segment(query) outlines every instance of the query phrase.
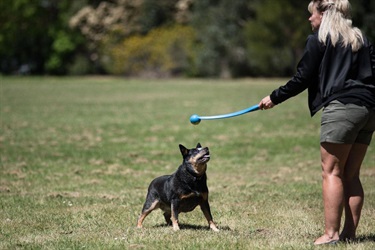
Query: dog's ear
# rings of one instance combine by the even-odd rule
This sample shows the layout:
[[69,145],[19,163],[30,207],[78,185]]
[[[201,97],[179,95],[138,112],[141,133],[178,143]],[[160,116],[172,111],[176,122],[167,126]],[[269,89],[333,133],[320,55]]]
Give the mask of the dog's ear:
[[179,146],[182,156],[184,156],[185,157],[188,153],[188,149],[181,144],[179,144]]
[[199,142],[196,147],[197,148],[202,148],[201,144]]

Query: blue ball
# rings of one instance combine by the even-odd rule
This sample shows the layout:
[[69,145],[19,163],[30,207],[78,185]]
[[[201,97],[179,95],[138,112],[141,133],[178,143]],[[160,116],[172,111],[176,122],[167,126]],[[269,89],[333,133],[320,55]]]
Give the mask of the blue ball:
[[198,115],[195,114],[190,117],[190,122],[195,125],[198,125],[199,124],[201,120]]

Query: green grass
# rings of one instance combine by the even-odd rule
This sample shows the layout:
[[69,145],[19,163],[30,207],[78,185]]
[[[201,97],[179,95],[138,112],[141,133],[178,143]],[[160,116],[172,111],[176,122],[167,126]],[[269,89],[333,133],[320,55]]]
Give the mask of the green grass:
[[[260,111],[230,119],[202,122],[197,126],[190,125],[189,120],[190,114],[211,115],[236,111],[255,104],[275,88],[284,83],[286,79],[200,80],[144,80],[96,77],[76,78],[29,77],[25,78],[1,77],[0,110],[1,117],[0,138],[1,161],[0,170],[0,249],[314,249],[311,242],[323,233],[323,220],[319,147],[320,114],[310,118],[306,102],[306,92],[269,111]],[[217,233],[210,231],[199,208],[190,213],[180,215],[181,230],[176,232],[165,225],[161,211],[152,212],[146,219],[142,230],[136,229],[136,221],[142,207],[149,183],[155,177],[173,172],[181,162],[178,143],[192,148],[198,142],[210,148],[212,157],[208,167],[211,211],[221,231]],[[375,148],[372,144],[363,165],[362,176],[366,199],[358,232],[360,241],[352,244],[340,244],[334,249],[375,249]]]

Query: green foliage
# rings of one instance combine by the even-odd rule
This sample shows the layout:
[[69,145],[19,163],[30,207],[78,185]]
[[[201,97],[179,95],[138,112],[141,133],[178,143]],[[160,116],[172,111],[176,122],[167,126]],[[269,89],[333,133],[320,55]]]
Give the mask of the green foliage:
[[166,24],[173,22],[174,18],[173,16],[176,11],[176,0],[157,0],[159,1],[151,0],[143,0],[140,10],[140,16],[139,20],[141,27],[141,34],[145,34],[154,28],[157,28]]
[[352,5],[353,19],[353,25],[362,29],[362,30],[369,39],[374,43],[375,43],[375,30],[374,26],[375,22],[375,1],[369,0],[359,0],[355,1],[350,1],[351,5]]
[[[75,5],[70,1],[66,0],[62,1],[50,1],[52,0],[39,1],[15,0],[13,1],[0,1],[0,7],[1,11],[0,20],[0,70],[4,73],[24,73],[43,74],[47,73],[60,74],[67,73],[64,65],[72,58],[76,48],[82,41],[79,34],[70,30],[67,24],[66,15]],[[28,68],[27,72],[20,72],[21,67]]]
[[67,74],[70,75],[86,75],[91,73],[95,73],[92,68],[92,66],[91,62],[87,57],[87,56],[81,54],[77,54],[74,59],[74,61],[67,66]]
[[306,10],[305,2],[298,1],[282,0],[278,1],[266,0],[258,4],[255,8],[255,13],[256,17],[245,24],[243,31],[245,35],[247,43],[247,53],[252,74],[256,75],[271,76],[287,75],[293,72],[303,46],[303,42],[307,35],[309,26],[307,19],[308,17],[307,11],[303,11],[304,15],[297,15],[302,10]]
[[[184,25],[194,29],[194,42],[185,42],[191,45],[191,53],[176,53],[182,57],[176,67],[168,66],[167,59],[155,66],[155,62],[150,62],[151,75],[161,68],[162,72],[157,75],[174,75],[176,70],[192,76],[224,77],[222,78],[249,76],[289,76],[294,72],[296,63],[300,58],[306,36],[310,31],[307,8],[308,1],[292,0],[254,0],[250,1],[244,0],[127,0],[41,0],[37,1],[23,0],[0,1],[0,74],[54,74],[58,75],[71,74],[126,72],[119,69],[118,60],[111,60],[113,49],[123,46],[124,39],[132,39],[136,36],[146,36],[155,29],[163,29],[167,26]],[[353,1],[353,25],[362,29],[371,41],[375,42],[375,1],[365,0]],[[83,66],[78,65],[82,62]]]
[[140,75],[163,76],[167,76],[175,74],[181,74],[189,75],[194,74],[194,48],[195,34],[192,28],[185,26],[175,25],[175,26],[160,28],[151,30],[146,36],[139,35],[135,35],[125,39],[123,43],[113,48],[111,55],[112,60],[108,68],[109,72],[116,74],[122,74],[135,76]]
[[199,71],[199,75],[204,76],[219,76],[226,77],[247,75],[247,62],[244,44],[244,38],[241,31],[243,22],[251,17],[252,11],[251,5],[245,0],[234,1],[228,0],[213,1],[207,0],[195,1],[193,11],[192,26],[197,32],[197,37],[200,45],[196,60]]
[[61,31],[58,31],[54,41],[53,40],[52,47],[52,51],[48,60],[46,64],[46,68],[47,72],[57,72],[63,67],[64,59],[64,55],[71,53],[76,48],[76,44],[72,41],[72,37],[65,31],[59,30]]

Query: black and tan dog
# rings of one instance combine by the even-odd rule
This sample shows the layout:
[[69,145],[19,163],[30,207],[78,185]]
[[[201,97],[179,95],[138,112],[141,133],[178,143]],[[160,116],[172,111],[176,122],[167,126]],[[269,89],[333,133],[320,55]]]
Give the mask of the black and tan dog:
[[193,210],[199,205],[212,230],[219,231],[214,222],[213,221],[208,200],[207,175],[206,177],[207,162],[211,159],[208,147],[202,148],[199,143],[196,148],[188,149],[182,145],[179,145],[181,153],[183,157],[183,161],[175,173],[159,177],[155,179],[150,183],[146,199],[140,216],[138,220],[137,227],[142,229],[142,224],[146,216],[154,210],[158,208],[162,209],[164,213],[164,217],[168,225],[172,224],[174,230],[179,230],[178,219],[179,212],[189,212]]

